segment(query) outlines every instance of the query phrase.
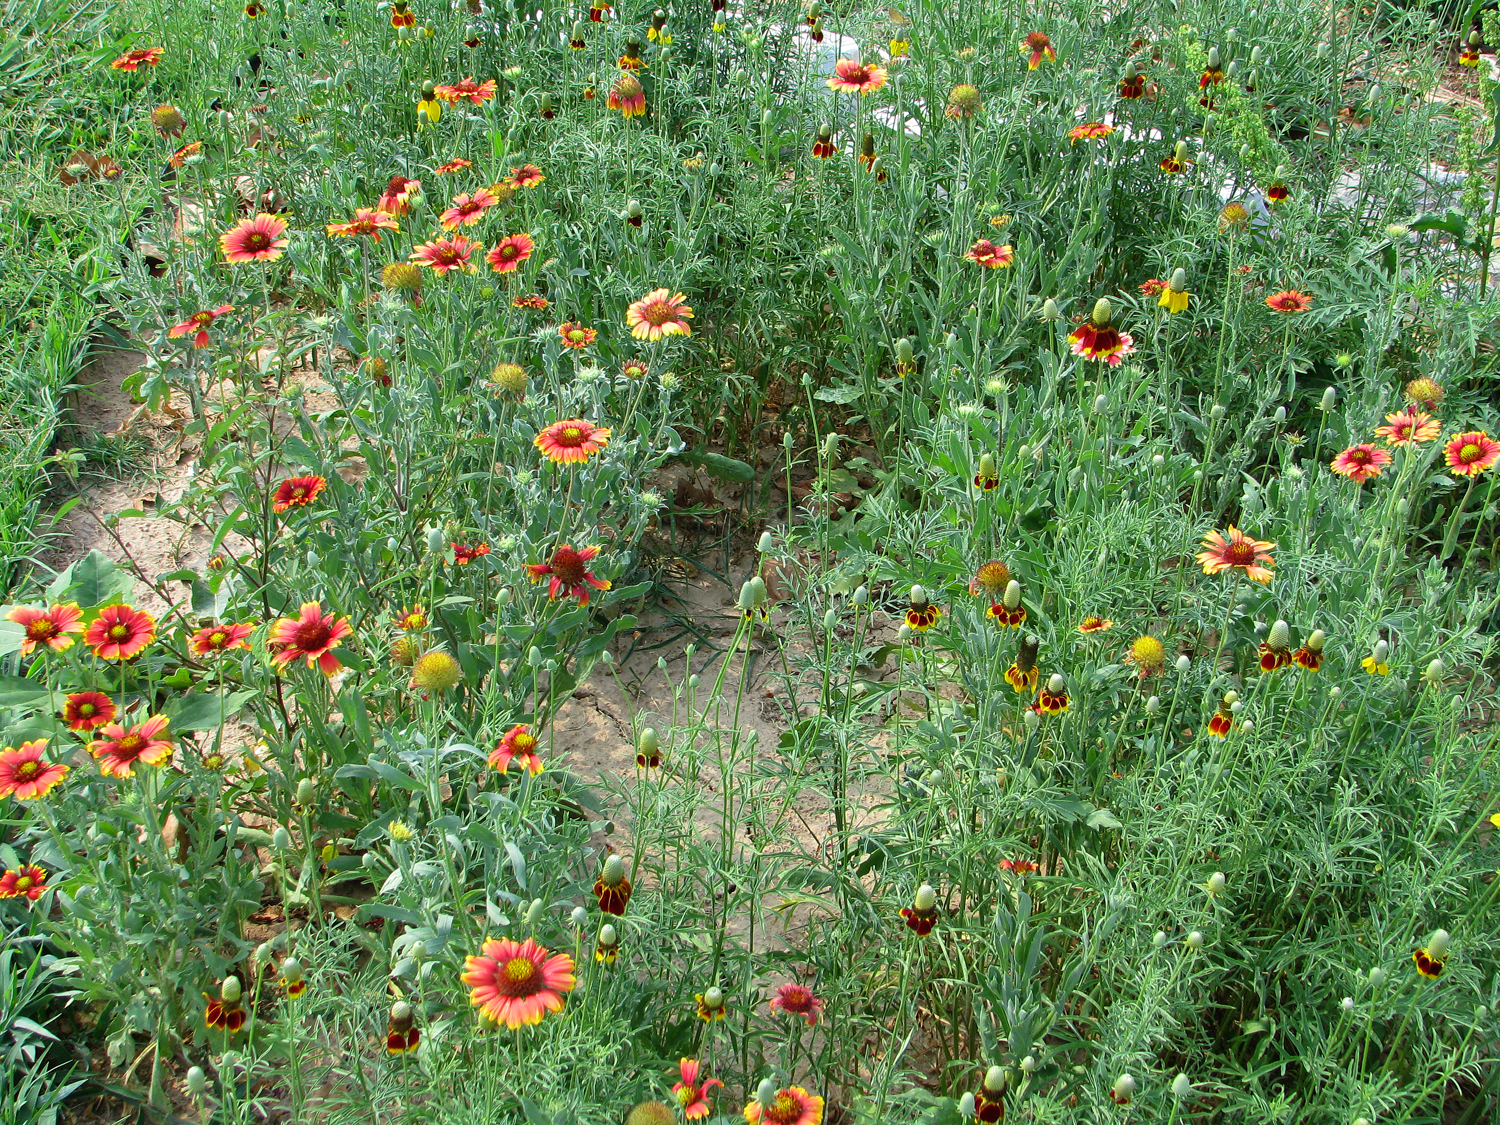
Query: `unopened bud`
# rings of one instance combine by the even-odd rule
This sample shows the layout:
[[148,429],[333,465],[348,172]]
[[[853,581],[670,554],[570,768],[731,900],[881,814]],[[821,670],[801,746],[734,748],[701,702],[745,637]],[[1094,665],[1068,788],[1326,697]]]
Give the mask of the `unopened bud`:
[[773,544],[773,537],[770,531],[768,530],[762,532],[758,542],[757,549],[759,553],[764,554],[771,552]]
[[1274,413],[1273,418],[1274,423],[1278,425],[1284,425],[1287,419],[1287,411],[1285,406],[1279,406]]
[[1217,422],[1223,419],[1226,414],[1226,408],[1221,404],[1215,403],[1210,410],[1210,417],[1212,421]]
[[958,1100],[957,1111],[960,1118],[966,1122],[977,1118],[977,1108],[975,1096],[971,1091],[965,1091]]
[[588,924],[588,912],[584,907],[580,906],[574,908],[570,915],[570,922],[576,927],[581,928]]
[[1049,297],[1044,302],[1041,317],[1044,321],[1057,321],[1061,319],[1062,315],[1055,300]]
[[528,925],[535,925],[541,921],[545,907],[543,900],[538,898],[532,900],[528,907],[525,918]]
[[[759,1083],[756,1093],[756,1099],[762,1108],[769,1107],[775,1099],[777,1091],[775,1082],[771,1078],[766,1078]],[[711,988],[710,992],[717,991]]]
[[187,1072],[185,1078],[185,1084],[189,1094],[195,1097],[201,1096],[207,1090],[207,1077],[205,1071],[200,1066],[191,1066]]
[[296,791],[296,803],[305,808],[311,807],[316,799],[316,786],[311,778],[304,777],[298,783]]
[[1160,697],[1154,695],[1149,697],[1146,703],[1145,707],[1147,715],[1155,715],[1160,711],[1161,703]]
[[426,539],[428,550],[433,553],[443,553],[445,544],[443,532],[441,527],[432,526],[426,530]]
[[1191,1082],[1185,1073],[1177,1073],[1171,1085],[1171,1091],[1174,1096],[1180,1099],[1191,1097],[1194,1091]]
[[1204,935],[1199,931],[1196,930],[1189,933],[1185,939],[1185,943],[1188,948],[1192,950],[1200,950],[1204,944]]
[[1206,884],[1206,887],[1209,894],[1216,897],[1225,892],[1227,885],[1226,876],[1221,872],[1214,872],[1209,878]]
[[869,600],[869,596],[868,587],[861,585],[855,589],[851,599],[852,603],[857,606],[864,606],[868,604]]
[[1109,405],[1109,400],[1106,394],[1101,393],[1094,399],[1093,410],[1095,414],[1102,414],[1107,413]]
[[291,846],[291,839],[287,829],[283,826],[278,826],[274,831],[272,835],[272,846],[279,850],[288,850]]
[[1318,408],[1326,412],[1333,410],[1337,401],[1337,391],[1335,387],[1330,386],[1324,391]]

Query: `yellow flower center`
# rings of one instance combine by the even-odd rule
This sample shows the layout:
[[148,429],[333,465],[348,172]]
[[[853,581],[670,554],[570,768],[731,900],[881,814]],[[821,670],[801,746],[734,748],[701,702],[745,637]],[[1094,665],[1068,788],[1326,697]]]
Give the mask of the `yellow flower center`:
[[26,761],[16,768],[13,775],[16,781],[28,782],[41,772],[41,765],[35,761]]
[[16,880],[15,887],[18,892],[26,892],[35,882],[33,878],[29,876],[21,876]]
[[99,710],[95,704],[86,702],[78,705],[75,712],[81,717],[87,718],[92,716]]
[[1480,447],[1476,444],[1471,442],[1465,444],[1461,449],[1459,454],[1460,460],[1467,464],[1472,462],[1478,459],[1480,455]]
[[530,959],[523,957],[517,957],[508,961],[504,967],[504,973],[508,981],[514,984],[522,984],[530,980],[535,972],[536,966]]
[[222,631],[217,631],[209,635],[208,640],[210,647],[221,647],[227,642],[227,634]]
[[118,641],[126,639],[130,637],[131,631],[129,627],[123,623],[119,623],[108,629],[108,635],[113,639]]
[[537,743],[536,737],[528,733],[522,733],[516,735],[513,742],[513,746],[516,754],[521,755],[525,755],[532,752]]

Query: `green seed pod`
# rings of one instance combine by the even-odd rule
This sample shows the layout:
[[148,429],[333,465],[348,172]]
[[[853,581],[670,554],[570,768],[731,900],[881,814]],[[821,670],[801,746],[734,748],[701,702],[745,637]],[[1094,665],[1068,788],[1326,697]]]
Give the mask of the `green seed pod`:
[[936,902],[935,892],[930,884],[923,883],[918,889],[914,897],[914,906],[919,911],[929,911],[935,908]]
[[1108,299],[1100,297],[1096,302],[1091,315],[1091,320],[1094,326],[1101,328],[1110,325],[1112,317],[1112,306]]
[[1172,273],[1169,285],[1172,291],[1179,293],[1186,291],[1188,284],[1188,276],[1187,272],[1184,268],[1178,267]]
[[238,976],[230,975],[225,978],[220,987],[220,1000],[227,1005],[238,1005],[242,997],[242,986]]

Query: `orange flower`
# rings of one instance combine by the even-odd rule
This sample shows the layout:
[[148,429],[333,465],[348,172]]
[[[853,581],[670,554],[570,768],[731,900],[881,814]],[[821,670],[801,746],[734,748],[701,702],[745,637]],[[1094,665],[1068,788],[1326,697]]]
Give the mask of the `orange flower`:
[[16,606],[6,614],[6,620],[22,626],[25,634],[20,647],[20,654],[29,655],[38,644],[57,652],[65,651],[73,642],[72,634],[84,632],[84,627],[81,622],[82,612],[76,603],[54,604],[47,608]]
[[421,182],[398,174],[390,176],[386,189],[377,202],[377,209],[390,215],[399,217],[409,211],[411,197],[421,192]]
[[169,159],[169,164],[175,168],[183,167],[187,159],[200,153],[202,148],[202,141],[195,140],[187,143],[178,148]]
[[989,269],[1008,267],[1013,263],[1014,253],[1011,245],[996,246],[988,239],[981,239],[975,243],[965,255],[965,258]]
[[540,1023],[546,1013],[560,1011],[564,1005],[563,995],[575,988],[574,963],[567,954],[554,954],[529,938],[522,944],[509,939],[485,940],[481,956],[467,956],[462,980],[470,989],[470,1003],[495,1024],[503,1023],[513,1031],[525,1025]]
[[614,81],[606,103],[609,109],[619,111],[625,119],[645,113],[645,96],[640,82],[632,73],[624,72]]
[[195,333],[193,344],[195,349],[208,348],[210,341],[208,329],[217,318],[234,311],[234,305],[221,305],[214,309],[197,312],[184,321],[168,329],[168,338],[179,338],[190,333]]
[[453,174],[468,168],[472,167],[472,162],[464,159],[453,159],[434,169],[432,174],[439,175]]
[[249,649],[247,639],[254,630],[254,625],[249,623],[236,623],[238,624],[211,625],[198,630],[191,639],[190,645],[194,654],[201,657],[212,653],[229,651],[235,649]]
[[441,237],[416,247],[409,256],[409,261],[430,268],[441,275],[456,269],[474,273],[478,266],[470,260],[474,252],[483,250],[482,244],[457,234],[450,237]]
[[590,588],[603,591],[611,588],[611,582],[597,578],[586,565],[599,554],[599,548],[593,545],[580,550],[564,545],[558,547],[549,562],[544,564],[529,564],[526,568],[532,580],[537,581],[544,577],[550,577],[548,595],[553,601],[560,596],[577,596],[580,606],[586,606],[590,599]]
[[1269,567],[1274,566],[1274,557],[1270,554],[1276,543],[1253,540],[1231,524],[1226,536],[1211,530],[1203,541],[1204,550],[1197,555],[1197,561],[1201,564],[1205,574],[1212,575],[1234,567],[1242,568],[1247,576],[1256,582],[1269,583],[1273,576]]
[[129,604],[118,604],[105,607],[90,625],[83,642],[91,647],[96,657],[111,661],[123,661],[135,657],[155,639],[156,621],[148,612],[134,610]]
[[344,639],[352,636],[353,630],[347,618],[338,618],[332,613],[323,615],[319,601],[302,603],[297,617],[282,617],[273,622],[267,641],[267,648],[274,651],[272,665],[282,669],[299,657],[305,658],[308,668],[317,667],[326,675],[332,676],[342,666],[331,650]]
[[164,48],[154,47],[153,48],[132,50],[110,63],[112,69],[130,72],[135,72],[141,67],[153,68],[157,66],[164,53]]
[[804,1087],[790,1086],[777,1091],[769,1106],[762,1107],[759,1101],[752,1101],[744,1107],[743,1116],[750,1125],[820,1125],[823,1120],[824,1099],[810,1094]]
[[473,77],[465,77],[456,84],[436,86],[434,90],[435,96],[448,102],[450,107],[467,98],[475,105],[479,105],[495,96],[497,87],[496,81],[492,79],[478,84]]
[[1423,443],[1435,440],[1440,436],[1441,422],[1425,412],[1410,410],[1385,415],[1388,425],[1376,428],[1374,432],[1376,436],[1384,437],[1390,446],[1397,447],[1414,443]]
[[771,1010],[802,1018],[809,1027],[816,1025],[821,1014],[823,1006],[822,1001],[806,986],[795,983],[786,983],[779,986],[769,1001]]
[[288,225],[285,221],[271,214],[261,213],[254,218],[243,220],[219,237],[219,246],[227,262],[234,263],[260,261],[271,262],[280,259],[290,240],[283,237]]
[[537,187],[545,180],[545,176],[539,167],[533,164],[527,163],[518,168],[511,168],[511,178],[517,188],[528,189]]
[[1389,452],[1374,445],[1366,443],[1353,446],[1343,451],[1334,458],[1330,466],[1333,472],[1346,477],[1361,485],[1368,479],[1381,475],[1384,467],[1392,462],[1392,456]]
[[693,319],[693,310],[685,304],[685,294],[679,293],[669,296],[669,289],[662,288],[650,292],[642,298],[632,303],[627,309],[626,320],[634,338],[658,341],[667,336],[686,336],[692,334],[686,320]]
[[399,233],[399,225],[389,213],[379,209],[357,208],[352,219],[346,222],[326,224],[326,233],[331,237],[370,236],[374,242],[380,242],[380,230],[388,230]]
[[7,747],[0,751],[0,797],[13,796],[19,801],[30,800],[43,797],[66,777],[70,770],[70,766],[46,761],[43,756],[47,738],[21,743],[19,748]]
[[558,331],[564,345],[577,350],[582,350],[592,344],[596,338],[597,332],[573,322],[565,322],[559,326]]
[[61,717],[71,730],[80,731],[92,730],[113,720],[118,712],[117,706],[108,695],[96,690],[66,695]]
[[429,622],[426,611],[419,605],[409,609],[404,607],[395,618],[394,623],[397,628],[407,632],[420,630],[426,628]]
[[533,239],[526,233],[517,233],[500,240],[489,252],[486,257],[494,272],[501,273],[513,272],[530,256],[534,247]]
[[700,1083],[701,1069],[699,1061],[683,1057],[679,1060],[680,1081],[674,1084],[672,1091],[682,1109],[685,1118],[690,1121],[708,1117],[712,1107],[706,1099],[712,1087],[723,1087],[723,1082],[715,1078],[704,1078]]
[[1500,460],[1500,444],[1492,439],[1484,431],[1473,431],[1459,434],[1452,438],[1445,447],[1445,460],[1453,475],[1476,477],[1481,473],[1490,469]]
[[491,547],[486,543],[481,543],[475,546],[470,546],[454,542],[450,544],[454,553],[454,564],[459,565],[468,565],[476,559],[491,554]]
[[499,203],[499,198],[487,189],[481,188],[470,194],[460,194],[454,197],[451,206],[443,211],[440,216],[440,225],[447,230],[455,230],[460,226],[471,226],[479,222],[487,211]]
[[0,899],[24,897],[33,902],[40,898],[46,889],[47,871],[37,866],[28,864],[16,870],[7,870],[0,877]]
[[512,727],[502,738],[488,758],[488,764],[502,773],[507,773],[511,762],[515,761],[535,776],[543,771],[543,762],[537,750],[538,740],[524,723]]
[[134,776],[134,766],[138,761],[153,766],[160,766],[169,760],[173,749],[170,737],[165,737],[169,721],[166,716],[156,715],[128,729],[113,721],[102,728],[100,738],[89,742],[88,749],[98,762],[101,774],[107,777],[124,778]]
[[285,479],[278,487],[273,499],[273,512],[284,513],[292,508],[310,505],[316,500],[326,486],[326,479],[317,475],[307,475]]
[[1108,137],[1115,131],[1115,127],[1102,123],[1090,123],[1080,124],[1069,131],[1070,144],[1076,144],[1079,140],[1088,139],[1103,139]]
[[1298,313],[1306,311],[1311,307],[1312,301],[1311,296],[1294,290],[1287,290],[1272,295],[1266,298],[1265,303],[1272,310],[1286,314]]
[[1088,634],[1105,631],[1113,627],[1113,620],[1096,616],[1086,616],[1078,627],[1079,633]]
[[1050,42],[1049,36],[1042,32],[1032,32],[1027,35],[1021,44],[1020,50],[1023,55],[1029,54],[1028,65],[1030,70],[1038,69],[1044,58],[1048,61],[1055,61],[1056,53]]
[[825,80],[827,87],[833,91],[855,93],[866,96],[879,90],[886,84],[887,72],[878,65],[866,65],[853,59],[841,58],[836,62],[834,75]]
[[518,295],[512,299],[512,307],[520,309],[531,309],[537,311],[546,311],[549,307],[549,301],[544,297],[538,294]]

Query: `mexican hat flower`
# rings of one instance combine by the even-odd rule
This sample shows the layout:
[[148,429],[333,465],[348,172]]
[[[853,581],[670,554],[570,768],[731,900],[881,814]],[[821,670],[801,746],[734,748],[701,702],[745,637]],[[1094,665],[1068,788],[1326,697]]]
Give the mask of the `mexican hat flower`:
[[1050,677],[1048,682],[1039,692],[1036,702],[1030,706],[1038,715],[1057,715],[1067,711],[1069,704],[1069,697],[1067,693],[1064,679],[1061,675],[1055,674]]
[[622,858],[618,855],[612,854],[607,857],[592,889],[602,913],[618,917],[623,915],[632,894],[632,883],[626,875]]
[[398,1001],[391,1006],[389,1013],[385,1039],[385,1047],[388,1054],[401,1054],[414,1051],[420,1043],[420,1031],[415,1026],[415,1014],[410,1004],[404,1001]]
[[39,899],[46,889],[48,874],[45,869],[27,863],[14,870],[7,870],[0,877],[0,899],[16,898],[23,897],[33,902]]
[[502,239],[487,253],[486,260],[496,273],[514,272],[531,254],[534,247],[533,239],[526,233],[516,233]]
[[90,731],[114,720],[118,712],[117,704],[106,694],[95,690],[66,695],[61,715],[68,728],[75,731]]
[[818,138],[814,143],[812,149],[812,157],[819,159],[829,159],[835,154],[836,148],[832,139],[833,134],[830,126],[826,123],[819,126]]
[[932,628],[942,616],[941,608],[930,602],[923,587],[915,585],[911,588],[910,601],[904,617],[905,624],[915,632],[924,632]]
[[549,577],[549,598],[554,600],[561,596],[576,596],[581,607],[589,604],[591,588],[600,591],[611,589],[611,582],[597,578],[586,565],[599,554],[598,546],[589,546],[579,550],[567,545],[557,547],[548,563],[528,564],[526,569],[533,582]]
[[1130,100],[1137,100],[1143,97],[1145,93],[1145,77],[1141,75],[1135,61],[1126,64],[1125,72],[1119,84],[1118,91],[1118,96],[1123,99]]
[[558,327],[558,332],[564,346],[581,351],[593,343],[597,336],[596,330],[591,329],[574,322],[564,322]]
[[797,983],[789,982],[779,986],[768,1002],[771,1010],[803,1019],[808,1027],[815,1026],[821,1015],[823,1003],[808,987]]
[[491,79],[479,84],[471,75],[451,85],[441,85],[434,87],[435,95],[453,106],[466,99],[477,105],[482,105],[484,101],[492,99],[496,94],[497,82]]
[[1223,700],[1209,720],[1208,727],[1209,733],[1214,737],[1222,739],[1227,737],[1233,726],[1233,713],[1231,709],[1233,705],[1237,700],[1237,693],[1232,691],[1225,694]]
[[1187,290],[1188,279],[1185,269],[1179,268],[1174,271],[1171,279],[1161,291],[1157,306],[1167,309],[1170,316],[1187,310],[1192,296]]
[[533,444],[544,456],[555,464],[584,464],[608,444],[611,431],[581,419],[565,419],[545,427],[535,438]]
[[1069,334],[1068,339],[1073,354],[1089,360],[1106,363],[1112,367],[1119,366],[1124,356],[1134,351],[1133,338],[1128,334],[1121,333],[1112,325],[1112,308],[1107,298],[1100,298],[1096,303],[1090,319],[1081,324]]
[[1028,694],[1035,689],[1039,674],[1036,662],[1040,642],[1036,636],[1028,634],[1021,640],[1015,660],[1004,673],[1004,679],[1017,694]]
[[1414,410],[1405,410],[1386,415],[1387,425],[1375,428],[1375,436],[1383,437],[1393,447],[1436,440],[1441,434],[1441,422],[1429,414]]
[[749,1125],[820,1125],[823,1120],[824,1101],[822,1097],[811,1094],[802,1086],[789,1086],[776,1091],[769,1105],[763,1106],[758,1100],[752,1101],[744,1108],[743,1114]]
[[178,338],[194,333],[193,345],[195,349],[204,349],[210,345],[209,328],[216,319],[234,311],[234,306],[225,304],[210,310],[199,311],[168,330],[168,338]]
[[1414,951],[1412,957],[1418,972],[1424,977],[1435,980],[1440,977],[1444,969],[1451,941],[1451,937],[1447,931],[1439,929],[1432,934],[1427,945]]
[[414,27],[416,20],[415,13],[409,10],[408,0],[394,0],[390,16],[390,23],[393,28],[397,29]]
[[1086,635],[1106,631],[1114,626],[1113,620],[1095,615],[1091,615],[1084,618],[1077,628],[1079,632]]
[[467,957],[461,981],[470,988],[470,1001],[486,1019],[514,1030],[526,1025],[540,1023],[547,1013],[560,1011],[564,1005],[564,994],[575,988],[574,961],[565,953],[554,954],[528,937],[524,944],[508,939],[489,939],[483,943],[481,955]]
[[1265,305],[1274,311],[1286,314],[1291,314],[1304,312],[1311,308],[1312,300],[1311,296],[1295,290],[1286,290],[1274,294],[1265,298]]
[[1481,473],[1493,468],[1500,459],[1500,445],[1483,431],[1472,431],[1456,435],[1445,445],[1445,460],[1449,469],[1454,475],[1476,477]]
[[1388,641],[1382,638],[1376,641],[1370,654],[1361,661],[1361,667],[1367,674],[1385,676],[1390,675],[1390,666],[1388,662],[1390,651],[1390,646]]
[[1326,635],[1322,629],[1313,631],[1292,655],[1292,661],[1307,671],[1316,672],[1322,667],[1322,655],[1326,640]]
[[826,80],[827,87],[836,92],[856,93],[862,96],[866,96],[879,90],[886,84],[887,72],[878,65],[868,65],[852,59],[840,58],[835,65],[835,73]]
[[711,1112],[711,1106],[707,1099],[708,1093],[712,1087],[724,1087],[719,1079],[702,1077],[702,1069],[698,1060],[680,1058],[679,1067],[680,1080],[672,1086],[672,1091],[686,1119],[691,1121],[707,1117]]
[[621,73],[612,85],[607,101],[608,109],[619,111],[625,119],[645,114],[645,97],[642,85],[635,75],[627,71]]
[[920,937],[926,937],[933,929],[939,913],[934,889],[928,883],[922,883],[917,890],[911,906],[902,908],[898,913],[908,928]]
[[11,796],[20,801],[36,799],[44,796],[67,776],[71,768],[64,764],[49,762],[43,757],[47,740],[43,738],[21,744],[18,748],[6,747],[0,750],[0,797]]
[[249,623],[231,623],[204,627],[195,632],[190,641],[190,648],[195,655],[200,657],[229,651],[235,649],[249,649],[248,639],[255,626]]
[[999,626],[1017,628],[1026,620],[1027,612],[1021,602],[1022,590],[1019,580],[1012,578],[1007,581],[1001,600],[990,605],[985,615]]
[[134,658],[154,640],[156,632],[156,621],[148,612],[135,610],[131,605],[118,604],[105,607],[90,625],[84,637],[84,643],[91,647],[96,657],[109,661],[122,661]]
[[668,336],[686,336],[692,334],[687,320],[694,318],[693,310],[685,304],[685,295],[681,293],[671,294],[667,288],[661,288],[650,292],[629,306],[626,313],[626,321],[634,338],[656,342]]
[[646,64],[640,53],[643,45],[637,40],[633,38],[627,40],[624,52],[619,58],[617,64],[618,68],[623,71],[638,71],[645,68]]
[[471,260],[472,253],[483,250],[482,245],[458,233],[450,237],[441,237],[416,246],[409,256],[409,261],[431,269],[440,274],[445,274],[453,270],[463,270],[471,273],[477,271],[477,264]]
[[1352,446],[1339,453],[1330,464],[1332,471],[1362,485],[1367,480],[1382,474],[1384,467],[1392,463],[1392,455],[1386,450],[1369,443]]
[[703,993],[695,994],[696,1010],[697,1018],[707,1023],[711,1023],[724,1020],[727,1015],[727,1006],[722,989],[717,986],[711,986]]
[[352,219],[344,222],[327,224],[325,229],[329,237],[346,237],[367,236],[379,243],[382,229],[399,233],[399,225],[391,214],[383,210],[372,208],[357,208]]
[[972,261],[985,268],[994,269],[1011,266],[1014,259],[1013,248],[1009,245],[996,246],[989,239],[979,239],[964,256],[967,260]]
[[1286,621],[1278,619],[1271,627],[1266,640],[1259,645],[1258,654],[1259,667],[1263,673],[1271,673],[1291,664],[1293,657],[1290,647],[1290,637],[1289,628]]
[[495,194],[484,188],[480,188],[471,194],[460,194],[454,197],[451,205],[441,213],[439,221],[441,226],[446,230],[452,231],[461,226],[471,226],[479,222],[488,210],[500,202]]
[[1115,132],[1115,127],[1099,122],[1079,124],[1069,131],[1070,144],[1076,145],[1079,140],[1106,139]]
[[274,262],[280,258],[290,242],[284,235],[288,226],[286,221],[268,213],[261,213],[252,218],[244,219],[219,237],[219,246],[226,260],[231,263],[241,263],[257,261]]
[[323,614],[320,603],[314,601],[301,604],[297,617],[281,617],[272,624],[267,640],[267,649],[273,651],[272,664],[280,670],[301,656],[310,668],[317,667],[330,677],[342,666],[332,651],[340,642],[354,634],[348,618],[337,618],[334,613]]
[[527,163],[517,168],[512,168],[510,178],[517,188],[526,189],[535,188],[545,181],[545,176],[540,168],[533,164]]
[[390,177],[385,190],[377,202],[376,209],[394,217],[398,217],[408,212],[412,198],[421,194],[421,181],[410,179],[397,173]]
[[1042,32],[1030,32],[1020,44],[1020,52],[1024,55],[1028,55],[1028,66],[1030,70],[1037,70],[1044,59],[1048,61],[1055,61],[1056,53],[1047,34]]
[[312,504],[326,487],[326,479],[317,475],[305,475],[286,479],[280,483],[273,497],[273,511],[279,514],[296,507],[303,507]]
[[100,732],[101,737],[90,742],[87,748],[97,761],[101,774],[107,777],[126,778],[134,775],[134,767],[137,762],[159,767],[170,759],[173,745],[167,731],[169,720],[166,716],[156,715],[128,729],[114,722],[104,726]]
[[72,634],[83,632],[82,611],[76,603],[54,604],[46,608],[21,606],[13,607],[6,615],[6,620],[21,626],[24,632],[20,648],[21,655],[29,655],[39,645],[56,652],[62,652],[73,644]]
[[517,724],[506,733],[488,757],[488,764],[502,773],[507,773],[511,762],[515,761],[533,775],[539,774],[544,768],[542,760],[537,750],[539,743],[537,737],[531,733],[526,724]]
[[1270,567],[1275,565],[1271,552],[1277,544],[1252,539],[1231,525],[1224,535],[1215,530],[1208,533],[1203,541],[1204,550],[1197,555],[1197,561],[1201,564],[1205,574],[1212,575],[1233,568],[1241,568],[1246,576],[1257,582],[1269,583],[1273,576]]
[[157,47],[142,49],[134,49],[112,61],[110,65],[112,69],[129,72],[136,72],[140,67],[152,68],[156,67],[164,54],[164,48]]
[[433,169],[433,175],[445,175],[454,174],[472,167],[472,162],[461,158],[455,158]]
[[1175,145],[1172,153],[1160,162],[1159,167],[1164,174],[1173,175],[1182,174],[1192,162],[1188,159],[1189,147],[1187,141],[1179,140]]

